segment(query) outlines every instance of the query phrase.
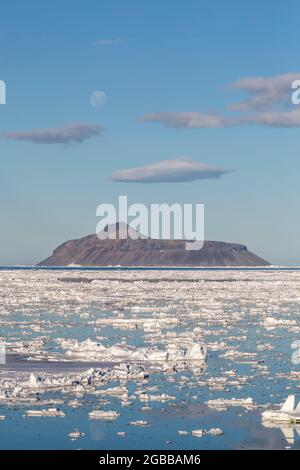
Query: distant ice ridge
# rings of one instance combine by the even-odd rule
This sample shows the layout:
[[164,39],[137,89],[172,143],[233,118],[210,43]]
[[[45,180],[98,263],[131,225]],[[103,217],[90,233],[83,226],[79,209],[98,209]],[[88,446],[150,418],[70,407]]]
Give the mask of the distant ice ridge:
[[153,348],[148,348],[144,347],[136,348],[127,344],[117,344],[107,347],[98,342],[88,339],[82,342],[75,340],[61,340],[60,344],[64,349],[64,345],[69,348],[66,352],[66,356],[81,361],[85,360],[94,361],[98,361],[113,360],[111,361],[128,360],[146,362],[163,362],[170,361],[174,362],[187,361],[192,361],[205,362],[207,355],[207,350],[205,345],[191,341],[187,347],[180,346],[178,343],[169,343],[164,350]]

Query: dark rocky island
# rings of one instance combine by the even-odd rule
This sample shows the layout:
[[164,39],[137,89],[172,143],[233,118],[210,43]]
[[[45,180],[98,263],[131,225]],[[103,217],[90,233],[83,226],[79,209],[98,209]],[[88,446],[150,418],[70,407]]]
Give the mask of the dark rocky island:
[[181,266],[190,266],[197,267],[206,266],[210,267],[219,266],[268,266],[268,262],[247,250],[246,246],[240,244],[215,241],[205,241],[203,249],[190,251],[185,249],[185,240],[166,240],[152,239],[145,237],[137,239],[100,239],[94,234],[80,239],[67,241],[54,250],[51,256],[39,263],[39,266],[66,266],[70,265],[93,266]]

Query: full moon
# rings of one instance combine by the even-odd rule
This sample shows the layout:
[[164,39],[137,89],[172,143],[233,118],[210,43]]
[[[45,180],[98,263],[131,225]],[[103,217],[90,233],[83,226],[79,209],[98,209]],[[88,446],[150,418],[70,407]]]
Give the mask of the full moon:
[[105,103],[106,99],[106,94],[102,91],[96,91],[92,93],[90,97],[90,102],[93,107],[99,107],[103,105]]

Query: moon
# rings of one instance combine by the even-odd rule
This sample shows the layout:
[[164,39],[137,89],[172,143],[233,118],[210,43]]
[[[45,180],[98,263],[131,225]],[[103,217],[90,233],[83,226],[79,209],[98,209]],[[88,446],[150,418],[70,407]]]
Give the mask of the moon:
[[107,98],[105,93],[102,91],[95,91],[91,94],[90,99],[91,106],[96,107],[94,108],[102,106],[105,102]]

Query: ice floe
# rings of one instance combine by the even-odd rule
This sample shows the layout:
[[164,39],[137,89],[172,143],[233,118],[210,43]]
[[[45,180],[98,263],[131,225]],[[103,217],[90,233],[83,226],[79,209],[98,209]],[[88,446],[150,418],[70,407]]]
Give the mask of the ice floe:
[[25,410],[25,415],[29,417],[63,417],[66,415],[63,411],[56,408],[50,408],[46,409]]
[[[208,415],[217,411],[244,415],[257,409],[261,401],[259,387],[271,394],[279,384],[292,392],[298,385],[300,374],[296,369],[297,363],[291,364],[291,356],[300,334],[300,273],[228,271],[168,272],[85,272],[84,277],[78,272],[12,272],[0,271],[0,317],[1,339],[6,342],[7,364],[0,369],[0,398],[1,414],[8,416],[13,407],[26,416],[25,410],[39,413],[60,406],[70,415],[80,416],[80,409],[86,410],[86,420],[90,413],[114,409],[136,425],[149,422],[139,419],[157,413],[158,420],[165,416],[157,410],[175,410],[177,406],[203,407]],[[209,425],[201,422],[205,436],[218,436],[222,431],[217,427],[209,429]],[[187,431],[178,431],[178,439],[193,431],[185,424]],[[264,420],[264,424],[275,427],[276,423]],[[96,419],[91,419],[89,426],[97,426]],[[290,352],[283,344],[290,341]],[[180,429],[180,421],[176,421],[176,429]],[[243,407],[232,411],[231,407]]]
[[136,421],[131,421],[130,420],[129,425],[136,426],[149,426],[149,422],[148,422],[144,420],[138,420]]
[[244,407],[248,409],[252,409],[256,407],[252,398],[250,397],[249,397],[245,399],[234,398],[228,399],[224,398],[214,399],[207,401],[206,403],[209,407],[217,409],[225,409],[231,406],[233,406]]

